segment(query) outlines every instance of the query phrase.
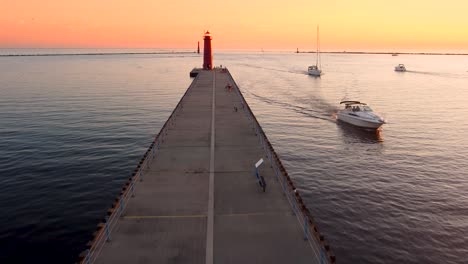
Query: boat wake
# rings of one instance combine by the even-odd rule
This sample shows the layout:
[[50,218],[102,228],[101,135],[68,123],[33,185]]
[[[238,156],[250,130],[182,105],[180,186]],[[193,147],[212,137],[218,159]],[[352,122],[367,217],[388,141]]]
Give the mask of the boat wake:
[[312,104],[316,106],[319,109],[314,109],[277,100],[256,94],[248,90],[243,89],[243,92],[250,95],[255,98],[265,103],[282,107],[282,108],[290,110],[302,115],[312,118],[319,119],[332,122],[335,122],[335,115],[338,110],[337,108],[321,100],[313,100]]
[[434,72],[416,71],[408,70],[405,72],[411,73],[425,75],[435,76],[442,77],[455,78],[466,77],[466,76],[454,73],[442,72]]
[[418,71],[408,70],[405,72],[420,74],[431,75],[435,75],[440,76],[441,74],[436,72],[432,72]]

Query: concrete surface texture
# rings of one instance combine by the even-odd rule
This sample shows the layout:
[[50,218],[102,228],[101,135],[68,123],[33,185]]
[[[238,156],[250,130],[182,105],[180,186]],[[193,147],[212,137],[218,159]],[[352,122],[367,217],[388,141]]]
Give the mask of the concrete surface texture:
[[[174,123],[149,167],[144,170],[144,180],[136,186],[135,195],[128,203],[123,215],[112,232],[110,241],[106,242],[97,259],[96,263],[314,263],[316,258],[308,242],[304,241],[301,227],[288,202],[259,144],[259,140],[242,109],[240,99],[235,91],[237,87],[230,80],[226,72],[216,69],[212,71],[201,71],[181,103]],[[267,183],[266,193],[261,190],[254,174],[254,165],[261,157],[266,161],[259,170]],[[225,87],[229,83],[234,87],[230,90]]]

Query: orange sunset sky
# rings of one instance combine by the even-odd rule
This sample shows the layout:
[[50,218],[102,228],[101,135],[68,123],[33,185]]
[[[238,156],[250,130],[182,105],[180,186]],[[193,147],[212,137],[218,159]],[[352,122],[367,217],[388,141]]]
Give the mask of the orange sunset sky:
[[183,0],[167,1],[153,0],[82,0],[78,1],[58,0],[0,0],[0,48],[146,48],[195,49],[197,41],[202,39],[203,30],[208,29],[213,33],[215,48],[220,49],[287,49],[315,50],[316,25],[320,24],[321,47],[323,51],[360,50],[402,51],[407,50],[468,52],[468,0],[448,0],[444,1],[424,0],[394,0],[390,1],[364,0],[345,1],[331,0],[322,1],[304,0],[273,1],[259,0],[214,1],[210,0],[189,1]]

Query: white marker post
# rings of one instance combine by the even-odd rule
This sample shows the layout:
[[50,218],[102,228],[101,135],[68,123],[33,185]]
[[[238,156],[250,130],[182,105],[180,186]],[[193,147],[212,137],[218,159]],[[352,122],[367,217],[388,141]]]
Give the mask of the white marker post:
[[262,157],[255,165],[255,172],[257,180],[259,184],[263,189],[264,193],[265,192],[266,184],[264,181],[263,176],[262,178],[259,174],[259,169],[258,171],[259,166],[263,164],[264,161]]
[[264,161],[262,157],[255,165],[256,169],[258,169],[258,167],[262,164],[263,164]]

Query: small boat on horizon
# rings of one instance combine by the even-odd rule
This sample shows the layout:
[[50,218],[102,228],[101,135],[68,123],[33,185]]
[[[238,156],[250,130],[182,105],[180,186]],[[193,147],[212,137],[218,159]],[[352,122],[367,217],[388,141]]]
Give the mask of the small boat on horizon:
[[384,119],[375,113],[373,111],[367,104],[356,101],[341,101],[340,104],[344,104],[345,108],[338,111],[337,116],[338,120],[361,128],[370,129],[377,129],[385,123]]
[[320,77],[322,73],[321,66],[320,54],[319,35],[319,26],[317,26],[317,40],[316,47],[317,45],[316,58],[316,65],[309,66],[308,69],[308,74],[312,76],[319,77]]
[[395,71],[400,72],[405,72],[406,70],[406,66],[405,68],[404,64],[400,64],[396,66],[395,67]]

